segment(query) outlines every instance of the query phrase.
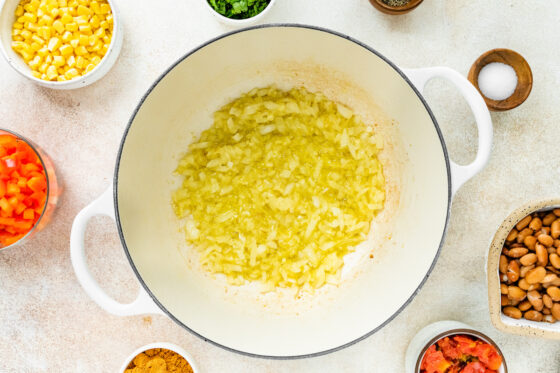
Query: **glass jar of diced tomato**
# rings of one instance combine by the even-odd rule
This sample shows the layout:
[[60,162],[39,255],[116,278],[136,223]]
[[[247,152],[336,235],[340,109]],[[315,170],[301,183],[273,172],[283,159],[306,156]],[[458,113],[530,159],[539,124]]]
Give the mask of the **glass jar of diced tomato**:
[[39,147],[23,137],[8,130],[0,129],[0,250],[19,244],[27,240],[47,225],[56,206],[60,191],[59,183],[51,159]]

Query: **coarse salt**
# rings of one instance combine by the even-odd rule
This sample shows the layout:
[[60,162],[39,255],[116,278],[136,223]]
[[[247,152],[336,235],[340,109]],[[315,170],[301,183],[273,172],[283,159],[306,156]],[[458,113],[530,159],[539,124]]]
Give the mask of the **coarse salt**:
[[479,73],[478,78],[478,86],[483,95],[493,100],[503,100],[511,96],[515,91],[518,81],[517,75],[513,67],[507,64],[497,62],[493,62],[483,67]]

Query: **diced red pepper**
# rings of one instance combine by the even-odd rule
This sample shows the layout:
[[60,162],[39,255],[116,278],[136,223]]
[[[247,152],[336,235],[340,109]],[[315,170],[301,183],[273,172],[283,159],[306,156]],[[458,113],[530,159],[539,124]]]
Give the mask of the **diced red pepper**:
[[38,156],[28,144],[10,134],[0,134],[0,248],[13,244],[26,235],[33,228],[45,208],[47,183],[45,172]]
[[[32,209],[25,209],[25,211],[23,213],[23,218],[27,220],[31,220],[33,219],[35,215],[35,211]],[[25,205],[24,206],[25,208]]]

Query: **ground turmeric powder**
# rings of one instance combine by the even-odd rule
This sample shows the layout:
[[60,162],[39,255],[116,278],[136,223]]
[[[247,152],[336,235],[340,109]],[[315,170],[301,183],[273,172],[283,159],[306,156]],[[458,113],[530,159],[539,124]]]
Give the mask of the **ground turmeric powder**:
[[192,368],[185,358],[173,351],[161,348],[157,348],[153,349],[147,350],[137,355],[130,363],[124,373],[193,373]]

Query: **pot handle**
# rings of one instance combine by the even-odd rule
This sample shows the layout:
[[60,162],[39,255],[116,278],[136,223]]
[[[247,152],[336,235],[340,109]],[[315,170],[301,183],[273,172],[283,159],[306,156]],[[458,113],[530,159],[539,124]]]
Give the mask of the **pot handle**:
[[487,107],[483,98],[474,86],[462,75],[453,69],[446,67],[428,67],[430,68],[408,69],[404,69],[404,72],[421,94],[427,82],[432,79],[438,77],[444,78],[453,83],[463,96],[469,105],[474,115],[478,131],[478,148],[476,158],[471,164],[465,165],[460,165],[450,160],[452,185],[452,194],[454,195],[461,186],[485,167],[490,157],[493,133],[492,121]]
[[112,196],[113,188],[111,185],[102,195],[80,211],[74,220],[71,231],[70,242],[70,251],[72,264],[76,275],[80,283],[86,292],[101,308],[110,313],[119,316],[127,316],[143,314],[164,314],[161,310],[154,302],[141,285],[137,298],[132,303],[126,304],[118,302],[109,296],[99,285],[90,272],[86,261],[85,248],[85,233],[87,225],[90,219],[95,216],[107,216],[115,220],[115,215]]

